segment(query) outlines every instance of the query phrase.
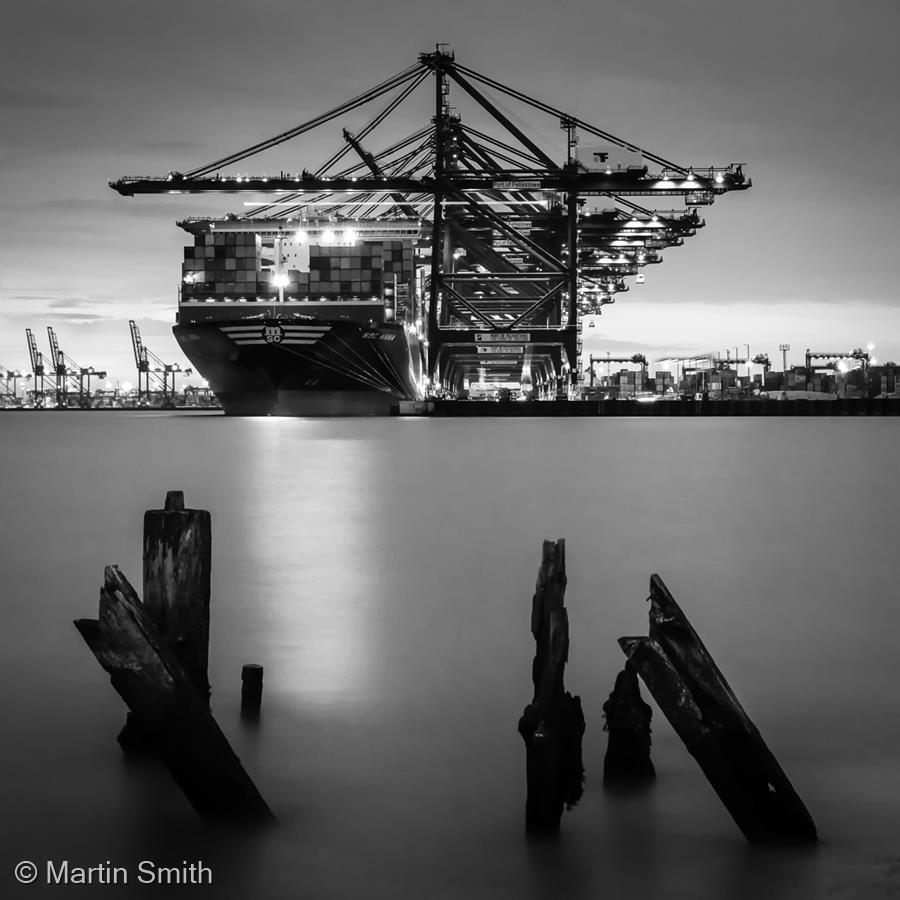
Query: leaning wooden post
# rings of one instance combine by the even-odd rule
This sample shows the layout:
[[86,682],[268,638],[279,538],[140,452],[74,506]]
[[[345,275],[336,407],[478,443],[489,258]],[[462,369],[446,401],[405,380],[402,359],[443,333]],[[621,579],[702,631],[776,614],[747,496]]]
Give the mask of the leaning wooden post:
[[620,638],[620,646],[647,686],[659,706],[702,769],[706,777],[748,840],[753,843],[814,842],[817,836],[814,821],[682,610],[657,574],[650,581],[650,637]]
[[568,655],[569,638],[567,613],[564,607],[564,594],[567,580],[565,570],[565,540],[543,542],[542,560],[532,604],[531,630],[537,645],[532,670],[535,698],[525,709],[517,727],[526,745],[526,834],[531,837],[558,835],[563,806],[571,810],[583,793],[582,737],[585,727],[580,698],[564,691],[564,670]]
[[200,816],[209,821],[271,822],[274,817],[244,769],[209,711],[207,698],[199,693],[173,651],[159,633],[133,588],[116,566],[106,567],[97,620],[76,620],[75,626],[105,670],[110,674],[113,686],[152,738],[153,747]]
[[618,674],[613,691],[602,707],[608,736],[607,752],[604,761],[604,786],[609,788],[634,786],[651,782],[655,779],[655,770],[650,756],[651,740],[651,708],[641,697],[636,670],[627,662],[625,668]]

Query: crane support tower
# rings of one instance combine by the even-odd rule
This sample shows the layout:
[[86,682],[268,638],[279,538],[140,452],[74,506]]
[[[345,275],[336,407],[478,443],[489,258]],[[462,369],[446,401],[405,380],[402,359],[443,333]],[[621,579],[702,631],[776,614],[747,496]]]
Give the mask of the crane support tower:
[[[157,177],[125,176],[109,183],[121,195],[228,193],[248,200],[250,211],[214,219],[203,217],[178,222],[190,234],[245,232],[276,236],[279,248],[283,233],[343,220],[362,230],[376,223],[383,230],[392,222],[413,245],[415,266],[409,281],[395,286],[397,307],[422,348],[426,384],[432,392],[461,396],[470,382],[529,382],[549,393],[565,394],[581,371],[578,318],[598,311],[628,289],[628,278],[643,278],[642,267],[660,262],[665,249],[680,246],[706,225],[698,210],[726,194],[752,187],[741,163],[702,166],[675,162],[458,62],[448,46],[439,43],[411,66],[313,119],[199,166]],[[234,172],[245,161],[379,100],[385,105],[362,127],[342,128],[343,144],[316,169],[262,174]],[[366,148],[373,131],[429,79],[433,88],[422,105],[424,126],[378,151]],[[211,289],[185,280],[182,302],[215,302]],[[562,127],[567,134],[564,158],[543,135]],[[285,285],[272,295],[247,299],[284,300]],[[455,99],[470,110],[464,122]],[[684,204],[672,209],[658,208],[659,202]],[[544,131],[524,120],[530,114]],[[348,154],[355,163],[337,166]]]
[[175,380],[178,373],[189,375],[193,372],[190,368],[184,370],[179,364],[167,364],[149,350],[142,340],[139,328],[134,320],[129,320],[132,344],[137,372],[137,401],[139,406],[151,403],[155,394],[159,397],[164,408],[175,408],[176,385]]

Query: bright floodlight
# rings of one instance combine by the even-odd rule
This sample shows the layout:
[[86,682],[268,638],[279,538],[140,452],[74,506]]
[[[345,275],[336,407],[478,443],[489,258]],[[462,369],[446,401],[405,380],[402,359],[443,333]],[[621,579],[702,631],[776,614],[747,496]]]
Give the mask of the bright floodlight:
[[355,243],[357,239],[357,232],[353,229],[346,229],[343,234],[345,241],[349,243]]
[[331,229],[325,229],[322,234],[322,242],[326,244],[331,243],[335,240],[335,232]]
[[306,242],[308,236],[306,232],[302,230],[298,230],[295,235],[295,239],[298,243],[302,243]]
[[275,273],[272,277],[271,281],[274,286],[281,288],[286,287],[289,283],[289,279],[286,273]]
[[871,353],[871,351],[875,349],[875,345],[874,343],[870,341],[866,346],[868,351]]

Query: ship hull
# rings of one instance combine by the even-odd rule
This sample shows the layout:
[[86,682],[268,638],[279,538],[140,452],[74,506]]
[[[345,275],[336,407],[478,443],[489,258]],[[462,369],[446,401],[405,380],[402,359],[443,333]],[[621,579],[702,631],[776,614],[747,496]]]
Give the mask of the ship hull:
[[419,351],[415,336],[399,323],[363,323],[341,320],[254,317],[242,320],[175,324],[173,333],[187,357],[212,388],[227,415],[250,416],[369,416],[390,415],[401,401],[421,397]]

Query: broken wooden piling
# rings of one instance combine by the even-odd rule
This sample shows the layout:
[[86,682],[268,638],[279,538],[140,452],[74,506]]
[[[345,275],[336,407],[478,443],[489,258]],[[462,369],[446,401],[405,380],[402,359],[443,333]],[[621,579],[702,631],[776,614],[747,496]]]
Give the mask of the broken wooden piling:
[[624,669],[617,675],[613,691],[602,707],[605,719],[604,727],[608,734],[607,750],[604,761],[604,786],[609,788],[630,787],[652,782],[655,778],[655,770],[650,756],[652,708],[641,698],[637,674],[633,666],[627,662]]
[[105,580],[100,597],[99,619],[77,619],[74,624],[102,666],[110,675],[113,686],[152,737],[154,749],[199,815],[208,821],[274,822],[273,815],[244,769],[209,711],[208,696],[200,693],[177,656],[160,634],[130,583],[116,566],[105,568]]
[[563,606],[566,583],[564,538],[555,542],[545,540],[542,549],[542,561],[532,602],[531,630],[536,642],[536,651],[532,668],[534,695],[519,721],[518,729],[526,745],[526,833],[531,837],[558,835],[563,808],[572,809],[583,793],[582,738],[585,726],[580,699],[564,690],[564,671],[568,656],[569,637],[567,612]]
[[751,843],[815,842],[817,829],[809,812],[733,692],[712,657],[659,576],[653,575],[650,582],[650,637],[621,637],[619,644],[647,686],[659,706],[697,762],[742,832]]

